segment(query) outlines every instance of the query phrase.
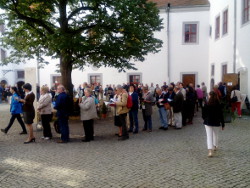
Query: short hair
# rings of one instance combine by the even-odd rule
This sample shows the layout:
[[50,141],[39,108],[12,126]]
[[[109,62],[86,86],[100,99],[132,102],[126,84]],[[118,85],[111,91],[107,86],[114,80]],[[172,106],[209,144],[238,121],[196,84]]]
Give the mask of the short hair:
[[41,91],[45,91],[43,92],[47,93],[49,92],[49,88],[48,87],[44,85],[44,86],[41,87]]
[[147,86],[143,86],[143,90],[149,90]]
[[85,87],[84,92],[88,92],[91,96],[92,95],[92,91],[91,88],[86,88]]
[[57,86],[57,88],[61,88],[63,92],[64,90],[65,92],[65,87],[61,84]]
[[28,90],[31,91],[32,89],[32,85],[29,83],[27,83],[23,85],[23,88]]
[[123,89],[123,88],[120,84],[116,86],[116,89]]

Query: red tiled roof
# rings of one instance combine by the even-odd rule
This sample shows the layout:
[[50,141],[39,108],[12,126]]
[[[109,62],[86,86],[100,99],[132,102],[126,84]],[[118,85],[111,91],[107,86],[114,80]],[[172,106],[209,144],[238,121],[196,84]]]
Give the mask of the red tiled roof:
[[154,2],[156,3],[158,7],[163,7],[167,6],[167,5],[169,2],[171,6],[191,6],[204,5],[208,5],[210,4],[208,0],[150,0],[148,1]]

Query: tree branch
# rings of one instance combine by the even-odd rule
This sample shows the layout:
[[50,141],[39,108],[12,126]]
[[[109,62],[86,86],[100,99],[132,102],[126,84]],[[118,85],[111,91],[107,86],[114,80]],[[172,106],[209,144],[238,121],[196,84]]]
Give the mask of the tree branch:
[[89,7],[82,7],[78,8],[71,12],[72,13],[68,16],[68,20],[69,20],[78,13],[83,10],[95,10],[95,8]]
[[18,5],[18,0],[16,2],[13,0],[12,0],[14,7],[14,9],[9,8],[11,9],[10,10],[15,12],[17,14],[18,18],[27,22],[28,24],[28,22],[37,24],[44,28],[46,30],[51,34],[54,34],[54,30],[47,25],[46,23],[41,20],[34,18],[23,15],[25,14],[20,13],[17,7]]

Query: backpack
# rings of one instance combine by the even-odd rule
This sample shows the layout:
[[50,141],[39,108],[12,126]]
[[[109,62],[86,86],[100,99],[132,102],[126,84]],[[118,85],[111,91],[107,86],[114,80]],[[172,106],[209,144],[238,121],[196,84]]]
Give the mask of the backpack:
[[128,109],[132,108],[133,105],[132,96],[128,94],[127,104],[127,108],[130,108]]

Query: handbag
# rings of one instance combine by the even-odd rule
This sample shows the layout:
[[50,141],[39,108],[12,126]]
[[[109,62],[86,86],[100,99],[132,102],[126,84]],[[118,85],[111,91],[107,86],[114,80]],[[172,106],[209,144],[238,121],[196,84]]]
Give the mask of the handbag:
[[238,101],[238,99],[236,95],[235,96],[235,92],[234,90],[234,95],[231,99],[231,103],[234,103]]
[[170,110],[171,108],[170,104],[168,103],[164,103],[164,107],[166,110]]

